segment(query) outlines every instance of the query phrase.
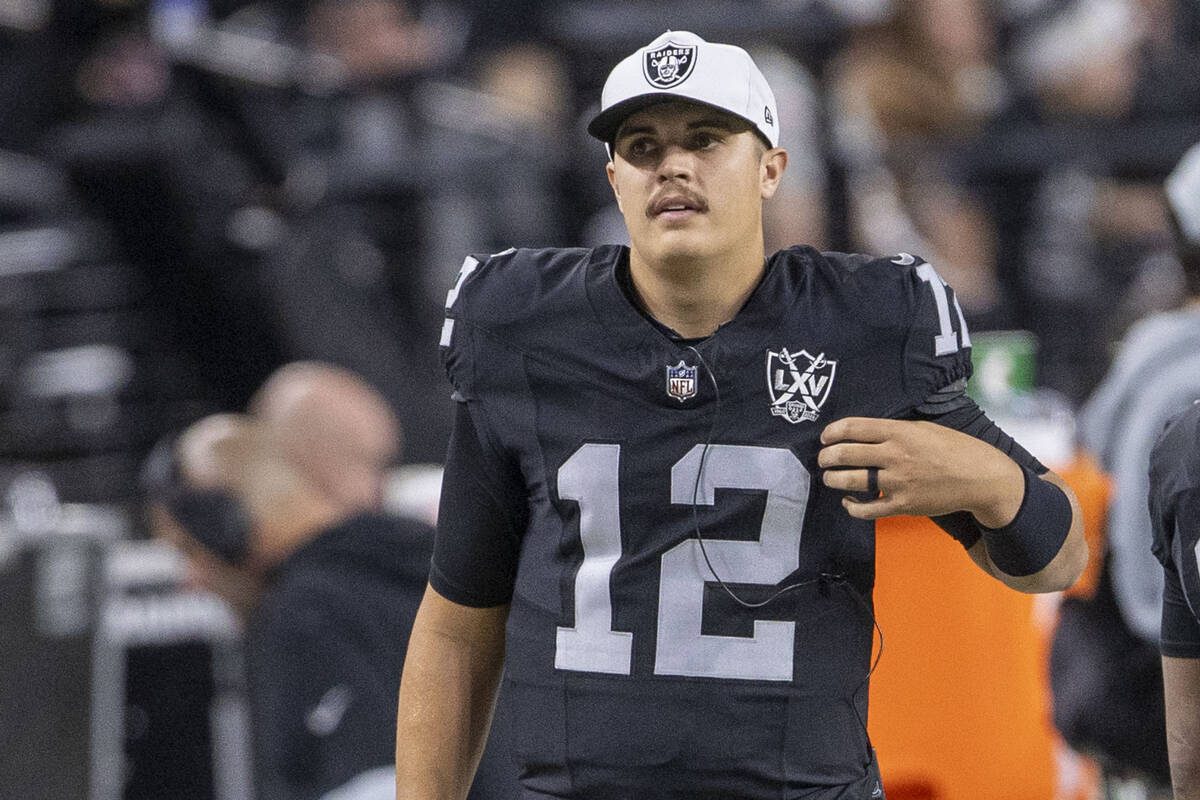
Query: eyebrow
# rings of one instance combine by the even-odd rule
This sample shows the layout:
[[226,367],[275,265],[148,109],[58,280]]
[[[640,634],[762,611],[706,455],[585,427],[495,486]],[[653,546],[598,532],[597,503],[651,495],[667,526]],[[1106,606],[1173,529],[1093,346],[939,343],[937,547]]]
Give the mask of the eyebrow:
[[[686,124],[688,131],[703,128],[716,128],[731,133],[741,132],[742,128],[735,127],[731,122],[719,117],[697,119]],[[613,141],[639,134],[653,134],[657,131],[652,125],[641,125],[633,127],[623,128],[618,131]]]
[[643,125],[635,127],[621,127],[614,138],[617,140],[639,134],[653,134],[656,130],[650,126]]

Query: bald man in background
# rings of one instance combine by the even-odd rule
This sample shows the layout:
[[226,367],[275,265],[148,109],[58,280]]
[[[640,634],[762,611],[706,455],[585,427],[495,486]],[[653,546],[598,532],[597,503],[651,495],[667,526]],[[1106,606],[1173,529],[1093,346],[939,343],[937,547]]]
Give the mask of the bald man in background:
[[[412,622],[426,583],[433,539],[429,525],[381,511],[386,476],[401,451],[401,426],[383,396],[357,375],[330,364],[297,361],[273,372],[251,401],[249,414],[221,414],[203,418],[186,429],[160,456],[169,459],[148,482],[153,532],[177,545],[186,555],[193,582],[221,596],[245,621],[260,800],[388,800],[394,796],[394,738],[395,700]],[[515,781],[500,737],[482,766],[471,800],[499,800],[514,796]]]
[[180,549],[186,557],[191,583],[219,594],[245,622],[260,603],[270,577],[290,555],[346,516],[274,447],[260,425],[247,415],[215,414],[190,425],[166,450],[151,457],[169,459],[169,463],[148,466],[149,500],[148,510],[152,532]]
[[400,456],[402,444],[402,431],[398,420],[383,396],[356,374],[332,365],[315,362],[296,362],[283,366],[271,375],[251,400],[249,410],[276,440],[288,458],[303,471],[330,500],[348,512],[378,510],[382,505],[386,471]]
[[[386,797],[393,763],[394,704],[412,622],[426,581],[432,541],[428,525],[367,510],[355,510],[335,501],[292,461],[270,427],[251,415],[208,416],[187,428],[172,448],[174,478],[151,489],[151,519],[155,533],[182,548],[194,582],[222,596],[245,622],[250,699],[253,712],[258,797],[262,800],[315,800],[336,791],[354,800]],[[374,769],[386,780],[371,783]]]

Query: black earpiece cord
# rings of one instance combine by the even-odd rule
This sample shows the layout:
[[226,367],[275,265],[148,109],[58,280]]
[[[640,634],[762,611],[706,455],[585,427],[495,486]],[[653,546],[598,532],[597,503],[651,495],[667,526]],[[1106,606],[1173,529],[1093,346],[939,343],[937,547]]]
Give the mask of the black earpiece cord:
[[[728,596],[741,606],[748,609],[757,609],[766,606],[788,592],[813,584],[820,584],[822,594],[828,594],[830,584],[843,586],[850,595],[868,616],[879,639],[879,647],[868,671],[851,696],[856,700],[859,694],[866,688],[882,657],[884,642],[883,632],[870,605],[858,590],[846,580],[843,573],[822,573],[816,578],[791,583],[779,588],[764,600],[753,602],[740,597],[721,577],[715,569],[707,552],[698,513],[698,497],[706,460],[720,415],[721,400],[719,387],[714,374],[696,347],[688,344],[688,349],[695,355],[708,377],[714,392],[714,408],[711,422],[701,455],[700,463],[694,484],[691,507],[694,532],[699,543],[702,555],[709,572]],[[866,724],[857,710],[857,702],[852,702],[851,706],[869,744],[870,740]]]

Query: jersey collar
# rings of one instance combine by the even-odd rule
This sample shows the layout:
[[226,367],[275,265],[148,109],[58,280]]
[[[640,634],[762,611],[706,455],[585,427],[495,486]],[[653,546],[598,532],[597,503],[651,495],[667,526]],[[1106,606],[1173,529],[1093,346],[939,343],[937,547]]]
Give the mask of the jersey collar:
[[699,339],[686,339],[648,314],[636,297],[629,274],[629,247],[608,245],[596,248],[588,265],[585,277],[589,302],[601,325],[612,331],[623,347],[637,347],[656,340],[669,342],[680,350],[686,350],[689,345],[704,348],[723,346],[733,349],[765,345],[791,312],[803,278],[800,272],[787,269],[785,251],[777,252],[768,259],[763,277],[742,308],[731,320],[721,325],[712,335]]

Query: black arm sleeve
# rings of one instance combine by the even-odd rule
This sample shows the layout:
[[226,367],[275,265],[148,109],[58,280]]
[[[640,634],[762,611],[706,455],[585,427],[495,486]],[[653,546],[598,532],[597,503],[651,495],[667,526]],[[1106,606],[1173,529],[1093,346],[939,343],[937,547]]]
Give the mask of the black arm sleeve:
[[527,510],[524,482],[518,466],[481,438],[476,428],[468,403],[460,402],[457,406],[442,484],[437,530],[429,582],[439,594],[462,605],[485,607],[505,604],[511,599],[521,538],[526,524]]
[[[958,386],[948,387],[915,410],[912,419],[931,421],[960,431],[990,444],[1013,459],[1017,464],[1030,469],[1039,476],[1049,470],[1037,459],[995,424],[976,403],[963,392],[965,382]],[[931,518],[935,523],[961,543],[966,549],[977,543],[982,534],[972,515],[966,511]]]

